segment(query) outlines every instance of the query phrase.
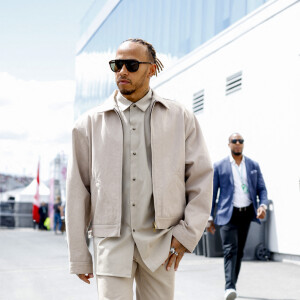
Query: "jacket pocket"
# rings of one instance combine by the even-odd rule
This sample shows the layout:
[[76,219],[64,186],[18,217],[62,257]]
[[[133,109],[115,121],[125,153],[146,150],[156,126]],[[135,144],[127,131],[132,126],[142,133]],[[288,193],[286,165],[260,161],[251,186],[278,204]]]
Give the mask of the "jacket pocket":
[[257,170],[252,170],[250,173],[251,182],[254,188],[256,188],[257,184]]
[[93,242],[94,256],[95,262],[95,266],[96,270],[99,270],[100,267],[102,262],[101,261],[100,257],[103,256],[103,252],[105,248],[103,245],[109,238],[107,237],[94,237]]
[[92,227],[92,233],[93,237],[101,238],[110,237],[119,237],[120,235],[120,224],[93,224]]
[[182,218],[186,204],[185,189],[185,182],[178,173],[174,173],[169,175],[169,182],[166,187],[165,187],[161,197],[160,202],[162,210],[161,209],[161,214],[156,216],[164,218]]

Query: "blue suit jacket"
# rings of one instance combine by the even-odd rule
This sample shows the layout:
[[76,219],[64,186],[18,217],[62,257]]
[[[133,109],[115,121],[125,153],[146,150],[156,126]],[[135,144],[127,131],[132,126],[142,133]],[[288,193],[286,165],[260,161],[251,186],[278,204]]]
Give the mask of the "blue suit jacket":
[[[216,214],[214,222],[218,225],[223,225],[228,223],[232,215],[233,209],[233,202],[234,184],[232,171],[231,164],[229,157],[228,157],[214,164],[213,196],[213,201],[212,205],[211,216],[214,216],[214,212],[216,208]],[[253,203],[254,208],[253,213],[253,221],[260,222],[256,217],[256,211],[259,205],[263,204],[268,205],[267,191],[266,189],[264,180],[258,163],[244,156],[245,160],[247,176],[248,189],[250,194],[250,198]],[[218,191],[220,188],[220,191],[217,204],[216,202]],[[257,199],[257,195],[259,198],[259,203],[258,205]]]

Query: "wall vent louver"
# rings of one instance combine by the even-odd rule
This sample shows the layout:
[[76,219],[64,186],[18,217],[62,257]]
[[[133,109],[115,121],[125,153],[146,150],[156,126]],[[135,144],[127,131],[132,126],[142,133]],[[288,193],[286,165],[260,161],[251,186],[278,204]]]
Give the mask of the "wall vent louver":
[[202,112],[204,108],[204,90],[201,90],[193,95],[193,112],[196,113]]
[[242,71],[239,72],[234,74],[226,78],[226,95],[228,95],[237,91],[241,89],[242,87]]

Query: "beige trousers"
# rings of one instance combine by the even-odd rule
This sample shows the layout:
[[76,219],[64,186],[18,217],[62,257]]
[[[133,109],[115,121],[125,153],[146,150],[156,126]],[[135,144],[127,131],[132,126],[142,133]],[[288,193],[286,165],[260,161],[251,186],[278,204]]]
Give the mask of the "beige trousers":
[[97,275],[96,278],[98,293],[98,300],[133,300],[133,282],[135,279],[136,285],[136,300],[174,300],[174,287],[175,277],[174,264],[169,272],[166,269],[166,265],[161,266],[154,272],[148,269],[146,265],[144,264],[136,247],[135,248],[133,262],[132,273],[131,278]]

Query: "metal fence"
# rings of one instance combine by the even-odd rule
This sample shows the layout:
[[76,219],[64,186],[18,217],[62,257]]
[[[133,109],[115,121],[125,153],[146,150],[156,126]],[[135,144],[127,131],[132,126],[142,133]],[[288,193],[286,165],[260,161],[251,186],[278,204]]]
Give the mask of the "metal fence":
[[27,202],[23,203],[12,201],[4,201],[0,202],[0,226],[3,227],[7,227],[11,228],[18,227],[31,227],[33,226],[32,215],[32,202]]

